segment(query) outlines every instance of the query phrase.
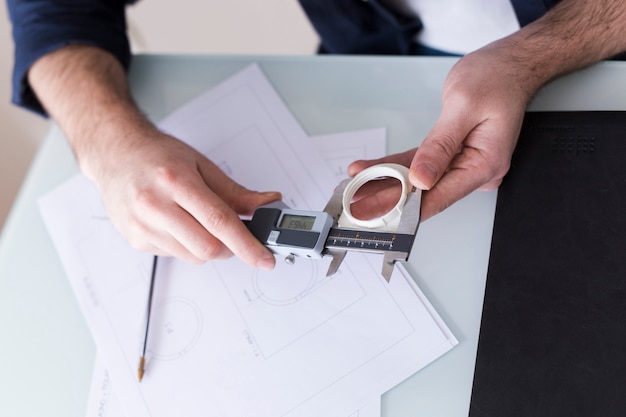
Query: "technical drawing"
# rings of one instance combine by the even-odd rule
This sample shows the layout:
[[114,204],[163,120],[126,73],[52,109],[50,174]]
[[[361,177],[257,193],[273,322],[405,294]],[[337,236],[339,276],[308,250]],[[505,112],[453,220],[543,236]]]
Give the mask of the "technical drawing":
[[179,358],[190,352],[196,344],[202,332],[203,322],[201,312],[197,305],[190,299],[176,296],[172,296],[158,301],[152,311],[150,337],[148,351],[152,358],[160,360],[171,360]]
[[332,277],[325,276],[329,261],[298,259],[293,265],[277,260],[275,270],[268,272],[253,269],[240,264],[241,269],[235,272],[232,263],[229,273],[220,274],[221,281],[227,289],[250,335],[254,340],[262,356],[266,359],[295,343],[335,317],[367,295],[355,277],[347,266]]
[[278,306],[294,303],[306,296],[313,289],[316,284],[317,274],[317,262],[303,261],[288,266],[288,269],[292,270],[288,279],[271,271],[255,270],[252,279],[252,284],[257,296],[262,300],[270,304]]
[[348,177],[347,168],[350,163],[356,160],[363,159],[367,159],[367,149],[363,146],[358,147],[354,146],[355,147],[343,148],[338,148],[331,151],[321,153],[321,155],[333,172],[334,176],[341,179]]

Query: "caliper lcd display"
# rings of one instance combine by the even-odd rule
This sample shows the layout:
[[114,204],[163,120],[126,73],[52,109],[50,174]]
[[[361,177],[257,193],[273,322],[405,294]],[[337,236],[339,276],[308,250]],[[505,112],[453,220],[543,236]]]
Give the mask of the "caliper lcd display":
[[288,214],[284,214],[279,225],[277,225],[281,228],[299,230],[311,231],[314,225],[316,217],[312,216],[308,216]]

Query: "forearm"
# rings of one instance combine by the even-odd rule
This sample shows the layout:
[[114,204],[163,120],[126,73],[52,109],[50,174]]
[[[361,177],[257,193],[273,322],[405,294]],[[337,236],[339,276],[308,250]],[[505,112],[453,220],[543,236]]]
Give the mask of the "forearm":
[[622,0],[563,0],[540,19],[524,27],[519,31],[487,47],[494,47],[506,50],[510,63],[518,67],[523,76],[520,82],[524,83],[531,95],[544,84],[559,76],[614,56],[626,50],[626,2]]
[[15,50],[13,74],[13,90],[12,101],[18,105],[40,114],[46,114],[27,79],[28,72],[36,61],[56,50],[71,45],[89,45],[96,46],[111,53],[127,68],[130,60],[130,47],[126,33],[125,0],[84,0],[78,1],[56,0],[6,0],[12,27],[12,33],[15,44]]
[[[626,0],[563,0],[543,17],[509,36],[496,41],[461,58],[449,72],[442,90],[442,110],[438,120],[416,150],[390,156],[374,162],[395,162],[410,165],[410,179],[416,187],[426,190],[421,208],[421,219],[425,220],[477,189],[491,190],[498,187],[508,170],[528,103],[539,89],[554,78],[626,51]],[[358,161],[348,168],[352,175],[371,165],[373,161]]]
[[64,131],[75,153],[83,172],[92,179],[102,173],[97,171],[102,169],[98,160],[119,151],[124,146],[129,146],[131,142],[147,136],[139,133],[149,132],[155,129],[137,108],[130,94],[124,70],[116,58],[104,50],[94,47],[78,45],[71,45],[44,56],[35,62],[28,74],[29,80],[40,101]]

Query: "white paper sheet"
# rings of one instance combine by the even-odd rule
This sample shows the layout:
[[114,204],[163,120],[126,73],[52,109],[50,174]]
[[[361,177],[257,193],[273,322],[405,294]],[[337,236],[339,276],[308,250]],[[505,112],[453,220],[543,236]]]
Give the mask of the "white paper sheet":
[[[357,159],[370,159],[379,158],[385,155],[386,143],[386,133],[384,128],[357,131],[315,136],[311,137],[312,142],[334,175],[337,183],[346,177],[346,168],[348,164]],[[125,417],[121,403],[116,396],[111,379],[104,363],[97,354],[94,366],[90,394],[86,411],[86,417]],[[380,417],[381,399],[379,395],[374,400],[370,401],[349,417]]]
[[[116,394],[109,374],[98,354],[93,369],[91,386],[86,413],[86,417],[127,417]],[[446,326],[436,312],[429,303],[424,295],[409,275],[402,264],[397,266],[405,276],[408,282],[415,292],[423,301],[428,308],[434,320],[438,322],[442,331],[447,333],[449,339],[454,341],[454,337],[449,331]],[[380,417],[381,405],[381,397],[377,396],[375,399],[360,407],[359,410],[348,417]]]
[[[433,318],[432,308],[412,290],[409,282],[397,270],[389,285],[379,276],[381,257],[350,253],[338,274],[329,279],[324,276],[328,261],[298,261],[294,267],[279,262],[275,273],[259,272],[234,259],[193,266],[171,259],[160,259],[145,377],[141,385],[135,381],[151,256],[132,250],[107,221],[96,190],[86,179],[79,175],[40,200],[42,214],[58,250],[78,300],[127,415],[136,417],[181,415],[190,416],[344,416],[383,393],[450,349],[457,342],[441,322]],[[257,68],[252,66],[164,121],[163,128],[185,140],[217,162],[233,178],[251,189],[278,189],[292,208],[317,209],[323,207],[335,183],[315,149]]]
[[[86,412],[86,417],[127,417],[121,403],[117,397],[113,383],[104,363],[99,356],[96,356],[92,377],[90,392]],[[375,399],[360,407],[359,410],[348,417],[380,417],[381,405],[381,397],[377,396]]]
[[325,161],[334,176],[336,184],[347,177],[347,166],[356,160],[361,159],[375,159],[383,157],[386,153],[386,128],[376,128],[357,131],[336,133],[323,135],[319,135],[311,137],[312,142],[320,155]]

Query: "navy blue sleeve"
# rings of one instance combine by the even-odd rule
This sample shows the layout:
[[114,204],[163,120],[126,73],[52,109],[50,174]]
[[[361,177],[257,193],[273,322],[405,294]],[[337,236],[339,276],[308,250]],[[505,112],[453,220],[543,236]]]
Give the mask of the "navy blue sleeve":
[[28,71],[33,63],[44,55],[69,44],[83,44],[96,46],[113,53],[126,69],[130,62],[130,48],[126,33],[125,0],[8,0],[9,13],[12,24],[15,47],[15,55],[12,84],[13,89],[12,98],[13,103],[43,115],[47,114],[31,87],[27,77]]

